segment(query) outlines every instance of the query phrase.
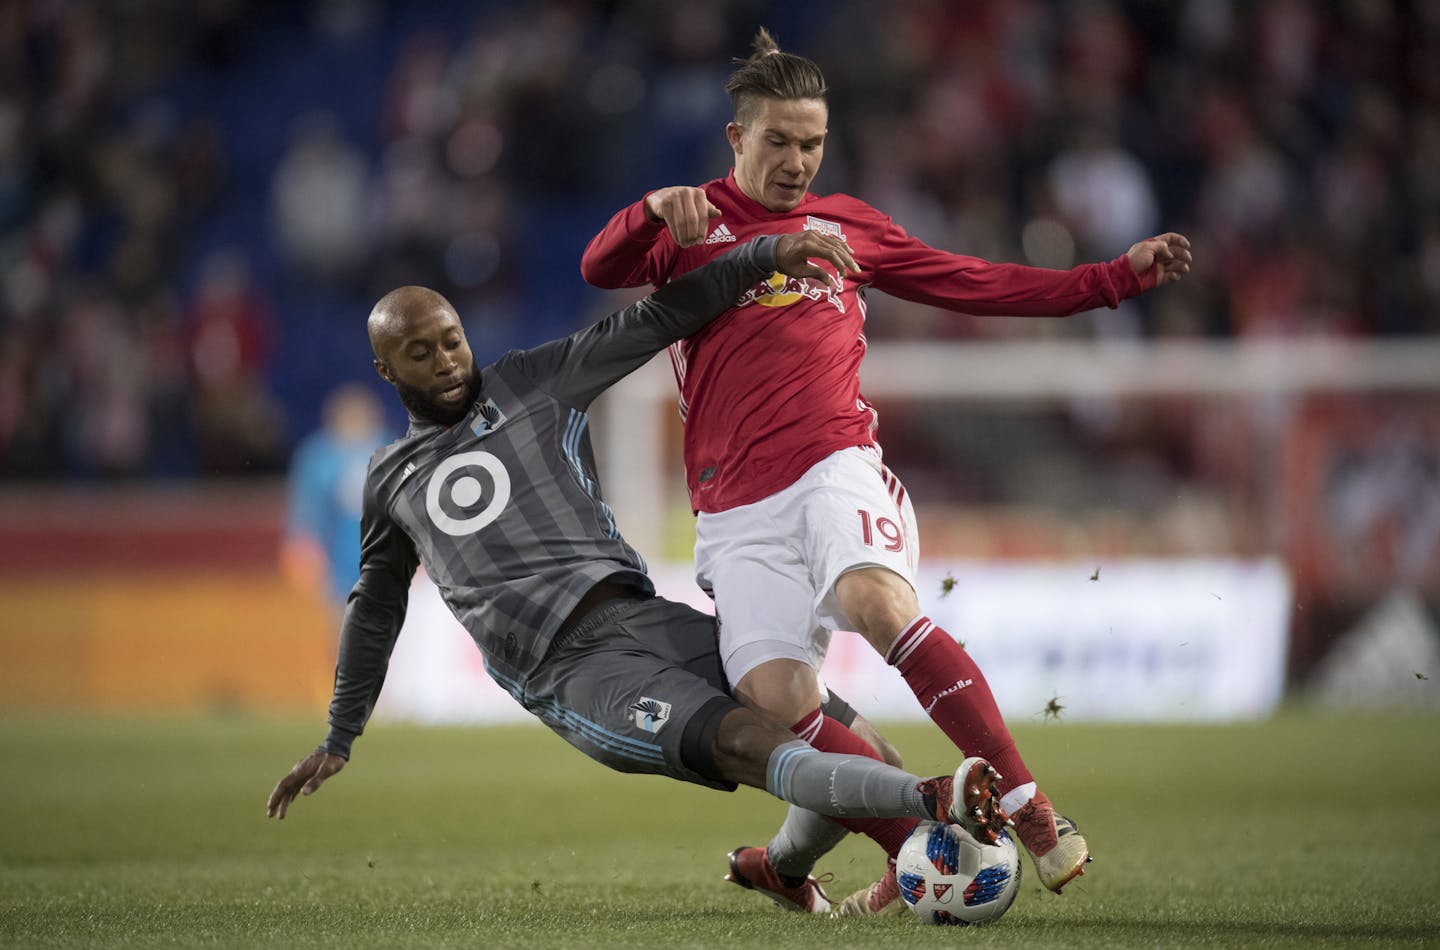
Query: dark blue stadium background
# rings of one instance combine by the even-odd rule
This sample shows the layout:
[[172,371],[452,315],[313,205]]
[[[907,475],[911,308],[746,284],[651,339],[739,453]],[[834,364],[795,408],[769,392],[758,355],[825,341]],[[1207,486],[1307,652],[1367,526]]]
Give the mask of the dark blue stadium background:
[[[377,295],[401,282],[434,283],[454,297],[481,358],[579,327],[616,299],[584,286],[576,266],[586,241],[614,210],[660,184],[698,182],[726,171],[724,77],[762,22],[791,50],[817,57],[832,82],[832,136],[818,189],[860,192],[935,244],[996,259],[1026,260],[1019,237],[1027,221],[1055,211],[1044,185],[1057,157],[1097,130],[1131,163],[1154,207],[1135,220],[1188,232],[1207,253],[1190,282],[1145,308],[1137,336],[1434,335],[1440,322],[1440,129],[1439,18],[1423,4],[1093,2],[839,3],[487,2],[135,2],[8,4],[0,18],[0,174],[0,474],[27,480],[278,474],[296,440],[317,426],[323,396],[342,380],[370,378],[362,318]],[[423,141],[452,200],[484,208],[504,226],[458,246],[444,235],[412,243],[367,233],[365,254],[318,279],[285,254],[272,205],[277,172],[303,126],[323,119],[364,160],[379,208],[399,72],[429,48],[452,84],[461,52],[487,49],[505,62],[484,106],[504,145],[492,165],[460,177],[445,165],[447,126]],[[241,264],[267,333],[254,412],[270,431],[234,453],[211,451],[244,430],[243,397],[218,396],[210,417],[197,410],[192,367],[165,384],[121,378],[80,340],[115,339],[114,355],[190,345],[197,294],[218,261]],[[935,323],[921,313],[887,324],[882,304],[871,336],[991,336],[963,322]],[[136,167],[173,186],[148,206],[123,176]],[[1124,251],[1076,229],[1077,261]],[[143,420],[115,412],[128,397],[143,403]],[[1231,153],[1206,140],[1229,137]]]

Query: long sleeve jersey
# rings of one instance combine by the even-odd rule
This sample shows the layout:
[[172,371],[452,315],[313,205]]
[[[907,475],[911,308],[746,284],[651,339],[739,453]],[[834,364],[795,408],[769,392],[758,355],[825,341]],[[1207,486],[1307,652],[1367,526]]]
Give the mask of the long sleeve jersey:
[[870,287],[904,299],[975,315],[1061,316],[1118,303],[1154,285],[1154,267],[1141,279],[1125,256],[1064,271],[990,262],[931,248],[866,203],[848,195],[807,195],[792,212],[772,212],[741,192],[732,174],[701,186],[722,215],[711,220],[705,243],[680,249],[663,224],[649,219],[642,200],[619,211],[589,244],[582,259],[582,273],[590,283],[603,287],[661,286],[755,235],[813,229],[845,237],[860,267],[836,294],[817,281],[771,274],[744,289],[720,318],[670,348],[684,421],[683,450],[692,509],[712,513],[758,501],[787,487],[819,460],[839,449],[874,443],[878,416],[859,389],[859,367],[865,351],[865,293]]
[[409,584],[422,563],[451,611],[479,645],[491,675],[513,692],[541,662],[560,626],[590,588],[609,577],[653,592],[642,558],[622,538],[599,488],[585,410],[598,394],[675,341],[702,328],[748,286],[775,270],[777,236],[749,243],[588,328],[532,349],[509,352],[480,372],[480,393],[462,421],[448,427],[413,418],[406,436],[377,451],[370,463],[364,488],[360,577],[349,597],[341,635],[325,750],[346,756],[374,708],[406,610]]

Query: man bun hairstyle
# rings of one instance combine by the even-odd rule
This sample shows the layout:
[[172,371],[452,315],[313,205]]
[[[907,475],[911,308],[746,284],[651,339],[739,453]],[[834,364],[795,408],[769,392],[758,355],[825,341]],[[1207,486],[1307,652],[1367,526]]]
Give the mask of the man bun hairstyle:
[[736,122],[742,125],[753,115],[757,99],[764,98],[779,100],[827,99],[828,88],[819,66],[808,58],[784,52],[766,28],[760,27],[753,42],[753,54],[746,60],[733,60],[739,67],[729,78],[725,87],[731,98]]

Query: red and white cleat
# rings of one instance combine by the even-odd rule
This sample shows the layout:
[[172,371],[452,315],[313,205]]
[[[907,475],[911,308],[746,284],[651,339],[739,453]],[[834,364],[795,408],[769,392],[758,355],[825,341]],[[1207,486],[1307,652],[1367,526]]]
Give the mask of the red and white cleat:
[[787,884],[771,864],[765,848],[741,846],[729,853],[729,870],[724,880],[766,895],[785,911],[822,914],[830,912],[832,905],[821,887],[821,882],[812,876],[807,876],[797,885]]

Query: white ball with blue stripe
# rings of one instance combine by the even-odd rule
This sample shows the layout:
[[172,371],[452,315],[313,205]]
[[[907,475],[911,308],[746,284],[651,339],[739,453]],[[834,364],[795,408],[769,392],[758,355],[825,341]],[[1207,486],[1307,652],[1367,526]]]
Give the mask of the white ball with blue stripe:
[[924,820],[901,847],[896,860],[896,874],[902,899],[923,923],[941,925],[965,925],[989,923],[999,919],[1011,906],[1020,887],[1021,864],[1019,851],[1009,834],[1003,831],[995,844],[983,844],[957,825]]

